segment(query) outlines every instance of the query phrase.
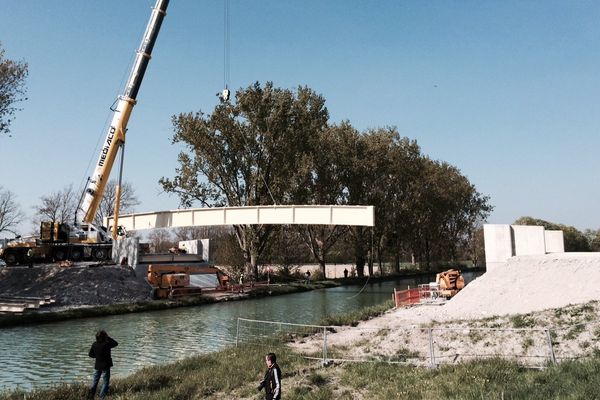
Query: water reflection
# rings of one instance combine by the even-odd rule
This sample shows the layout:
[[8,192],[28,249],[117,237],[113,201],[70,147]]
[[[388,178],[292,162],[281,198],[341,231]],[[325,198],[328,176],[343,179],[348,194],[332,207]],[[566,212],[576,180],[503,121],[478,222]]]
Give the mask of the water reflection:
[[[31,326],[0,329],[0,388],[13,388],[17,386],[28,389],[63,382],[70,382],[89,379],[93,370],[93,360],[87,356],[97,330],[104,329],[120,343],[113,351],[114,367],[111,372],[114,377],[128,375],[144,366],[169,362],[196,354],[211,352],[235,343],[237,317],[296,323],[314,323],[327,315],[352,311],[383,302],[391,298],[393,288],[402,289],[429,282],[433,277],[408,278],[395,282],[381,282],[355,286],[349,286],[250,300],[142,313],[83,319]],[[469,281],[474,275],[465,274],[465,281]]]

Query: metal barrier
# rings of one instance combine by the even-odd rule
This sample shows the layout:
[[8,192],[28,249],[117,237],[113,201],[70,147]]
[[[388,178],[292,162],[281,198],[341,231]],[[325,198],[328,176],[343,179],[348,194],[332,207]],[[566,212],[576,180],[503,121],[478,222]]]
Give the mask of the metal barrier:
[[421,293],[420,289],[409,289],[398,291],[394,288],[393,299],[395,304],[395,308],[405,305],[414,304],[420,303],[421,299]]
[[[249,343],[258,344],[266,340],[279,340],[287,344],[308,359],[321,360],[324,364],[331,361],[352,362],[378,362],[435,367],[441,365],[476,359],[501,358],[516,361],[523,366],[535,368],[542,368],[562,360],[589,357],[593,354],[575,353],[566,354],[567,348],[561,349],[559,355],[555,351],[559,345],[554,339],[564,337],[567,333],[559,334],[560,330],[540,329],[519,329],[472,327],[373,328],[326,326],[298,324],[238,318],[236,343]],[[390,343],[394,343],[392,353]]]

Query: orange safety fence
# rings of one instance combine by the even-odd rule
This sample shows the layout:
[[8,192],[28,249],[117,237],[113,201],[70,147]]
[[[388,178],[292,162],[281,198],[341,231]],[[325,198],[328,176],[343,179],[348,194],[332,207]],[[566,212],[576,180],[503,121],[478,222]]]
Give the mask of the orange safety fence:
[[421,299],[421,291],[419,288],[411,289],[409,289],[398,291],[394,288],[393,298],[396,308],[406,305],[420,303]]

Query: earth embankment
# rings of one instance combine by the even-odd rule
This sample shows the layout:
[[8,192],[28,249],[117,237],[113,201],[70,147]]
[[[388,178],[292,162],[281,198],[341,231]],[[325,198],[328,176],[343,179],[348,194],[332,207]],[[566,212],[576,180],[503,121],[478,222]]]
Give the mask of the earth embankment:
[[67,267],[61,267],[54,265],[37,266],[32,268],[22,267],[6,267],[0,269],[0,296],[15,296],[38,297],[50,296],[57,301],[48,310],[67,307],[96,306],[120,303],[132,303],[150,300],[150,287],[144,282],[137,279],[133,270],[127,267],[111,265],[101,265],[90,263],[81,263],[83,264]]

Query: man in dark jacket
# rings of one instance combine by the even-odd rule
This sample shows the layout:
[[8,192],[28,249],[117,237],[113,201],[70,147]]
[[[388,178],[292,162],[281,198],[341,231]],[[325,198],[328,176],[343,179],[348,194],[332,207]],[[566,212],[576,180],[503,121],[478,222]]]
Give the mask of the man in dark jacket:
[[101,330],[96,333],[96,340],[92,345],[89,352],[89,357],[95,358],[94,372],[92,386],[90,387],[89,398],[94,399],[96,391],[101,375],[104,374],[103,382],[100,394],[100,399],[104,399],[108,393],[110,377],[110,369],[113,365],[111,354],[111,349],[117,346],[119,344],[107,334],[104,330]]
[[265,358],[267,369],[263,380],[258,387],[259,392],[264,388],[266,393],[265,396],[265,400],[281,400],[281,371],[276,361],[276,355],[273,353],[268,353]]

